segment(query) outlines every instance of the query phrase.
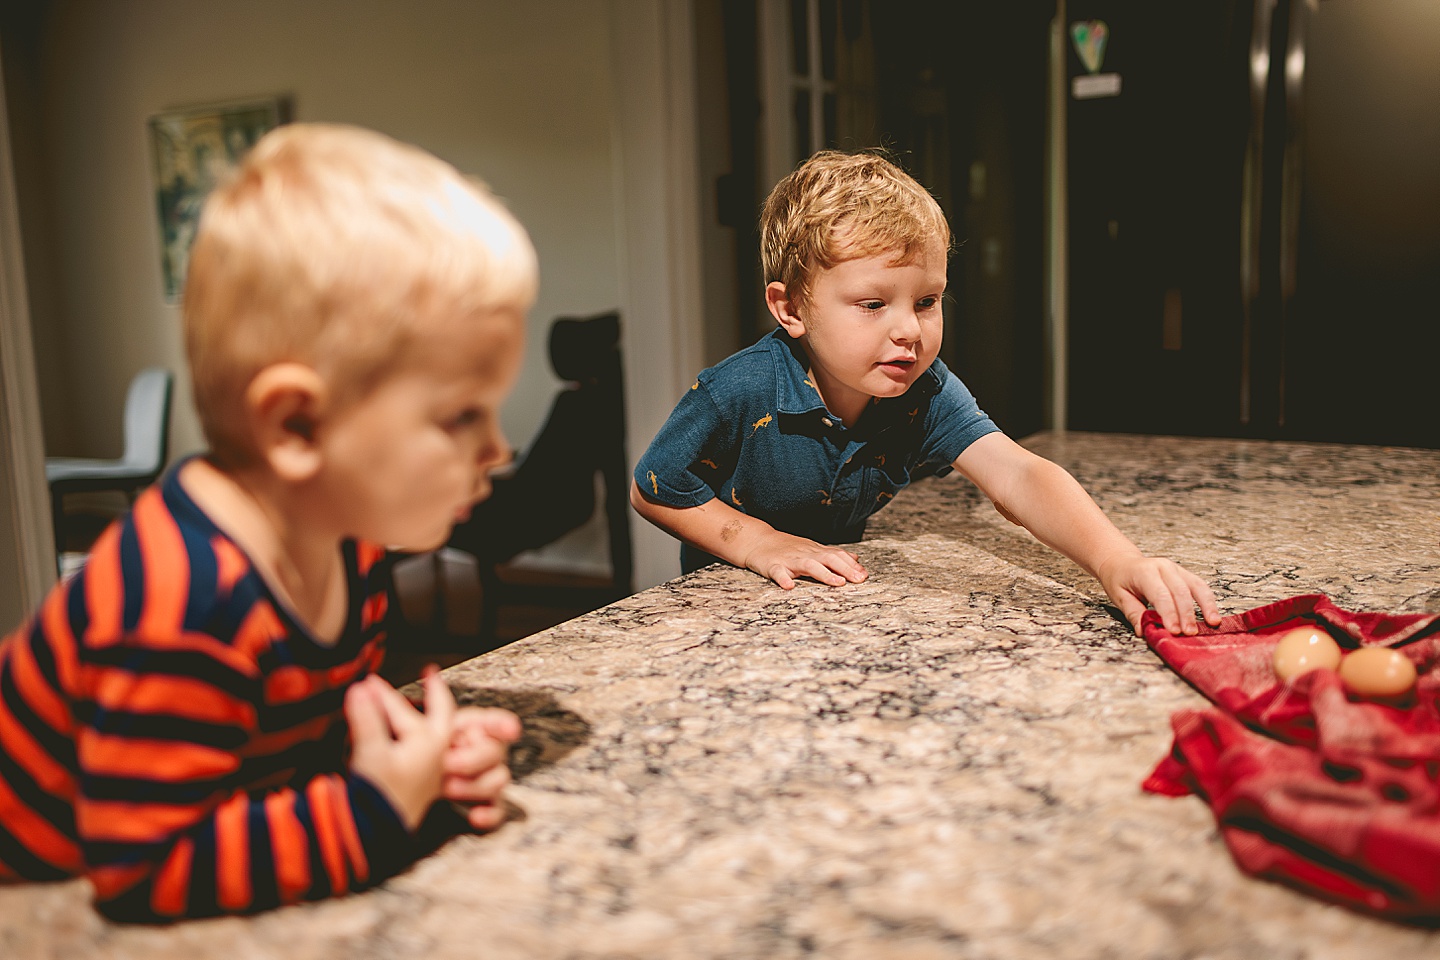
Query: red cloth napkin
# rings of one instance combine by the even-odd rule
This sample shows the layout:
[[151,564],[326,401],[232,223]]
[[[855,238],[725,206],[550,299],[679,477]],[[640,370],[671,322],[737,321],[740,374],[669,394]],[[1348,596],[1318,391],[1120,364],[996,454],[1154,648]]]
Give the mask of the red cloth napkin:
[[[1306,595],[1247,611],[1190,637],[1169,634],[1153,611],[1145,613],[1141,627],[1151,648],[1220,709],[1179,711],[1172,719],[1175,736],[1172,752],[1143,783],[1146,790],[1176,796],[1195,792],[1209,804],[1235,861],[1248,874],[1283,882],[1319,896],[1374,913],[1409,920],[1440,920],[1440,649],[1440,614],[1400,615],[1348,612],[1319,595]],[[1333,670],[1312,671],[1287,685],[1276,679],[1270,660],[1280,634],[1300,626],[1322,626],[1346,650],[1370,645],[1396,647],[1415,663],[1419,676],[1414,697],[1399,705],[1368,702],[1349,696]]]

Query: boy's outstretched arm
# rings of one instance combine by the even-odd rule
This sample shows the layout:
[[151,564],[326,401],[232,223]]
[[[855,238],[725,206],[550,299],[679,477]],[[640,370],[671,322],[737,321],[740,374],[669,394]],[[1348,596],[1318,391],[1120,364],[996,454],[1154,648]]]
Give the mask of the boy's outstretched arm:
[[1211,589],[1198,577],[1168,559],[1146,557],[1110,521],[1077,481],[1063,468],[1023,448],[1002,433],[992,433],[974,442],[955,460],[954,467],[977,485],[1005,517],[1025,527],[1042,542],[1066,555],[1097,579],[1137,632],[1147,603],[1157,611],[1168,631],[1191,634],[1197,632],[1196,605],[1211,626],[1220,622],[1220,614]]
[[734,565],[751,570],[770,579],[784,589],[793,589],[797,577],[806,576],[831,586],[863,582],[868,574],[856,555],[836,546],[828,546],[779,531],[764,521],[750,516],[716,499],[712,499],[698,506],[679,508],[668,506],[647,498],[638,485],[632,481],[630,500],[637,513],[666,532]]

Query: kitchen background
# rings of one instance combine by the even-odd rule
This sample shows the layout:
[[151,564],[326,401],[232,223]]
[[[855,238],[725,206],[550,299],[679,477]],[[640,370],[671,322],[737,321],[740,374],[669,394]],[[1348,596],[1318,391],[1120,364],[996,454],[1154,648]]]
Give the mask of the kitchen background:
[[[939,197],[955,232],[944,357],[1012,436],[1050,427],[1440,446],[1432,370],[1440,350],[1440,107],[1440,5],[1430,0],[1062,0],[997,4],[973,0],[553,0],[520,5],[494,0],[209,0],[6,0],[0,11],[10,169],[0,214],[5,226],[3,478],[0,626],[9,627],[44,586],[48,537],[38,456],[118,454],[121,396],[134,371],[155,363],[182,370],[177,311],[164,297],[146,121],[159,111],[257,96],[288,96],[296,119],[356,122],[414,142],[487,179],[532,231],[541,257],[542,291],[530,327],[537,348],[554,316],[622,310],[632,459],[695,372],[765,332],[753,220],[768,186],[815,147],[886,145]],[[542,349],[532,348],[505,426],[519,448],[535,433],[557,387]],[[635,522],[637,587],[676,572],[674,542]],[[586,570],[604,562],[604,545],[592,527],[531,558],[538,565]],[[199,448],[199,429],[183,392],[171,427],[173,456]]]

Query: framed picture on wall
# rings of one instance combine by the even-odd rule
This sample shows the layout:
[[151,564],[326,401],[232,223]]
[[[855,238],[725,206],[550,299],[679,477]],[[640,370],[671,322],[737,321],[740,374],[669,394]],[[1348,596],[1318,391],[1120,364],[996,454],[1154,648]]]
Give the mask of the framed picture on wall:
[[167,302],[177,302],[183,289],[189,253],[204,199],[224,174],[236,166],[245,153],[264,133],[289,120],[288,100],[278,97],[169,111],[150,118],[154,183],[160,230],[162,275]]

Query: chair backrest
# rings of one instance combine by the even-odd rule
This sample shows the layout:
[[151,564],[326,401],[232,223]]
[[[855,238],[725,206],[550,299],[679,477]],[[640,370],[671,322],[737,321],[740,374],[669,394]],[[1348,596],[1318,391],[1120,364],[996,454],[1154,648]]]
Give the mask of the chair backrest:
[[588,317],[557,319],[552,326],[549,339],[550,362],[557,375],[578,385],[573,395],[557,397],[553,417],[567,400],[588,406],[585,424],[588,460],[603,481],[607,535],[614,582],[628,594],[632,590],[633,574],[632,546],[629,534],[629,474],[625,458],[626,440],[622,361],[620,347],[620,317],[617,311]]
[[167,458],[168,448],[169,419],[174,376],[169,370],[161,368],[148,368],[139,372],[132,380],[127,393],[124,417],[124,446],[123,463],[139,472],[151,474],[150,483],[161,473]]
[[539,433],[521,456],[511,477],[497,480],[492,497],[474,508],[470,520],[456,527],[450,544],[477,556],[484,563],[500,563],[520,552],[547,544],[588,522],[595,509],[595,475],[602,476],[611,564],[615,583],[628,594],[634,575],[628,509],[629,478],[625,460],[625,420],[618,314],[614,312],[586,318],[559,318],[552,325],[549,344],[551,363],[557,375],[571,383],[559,392]]

